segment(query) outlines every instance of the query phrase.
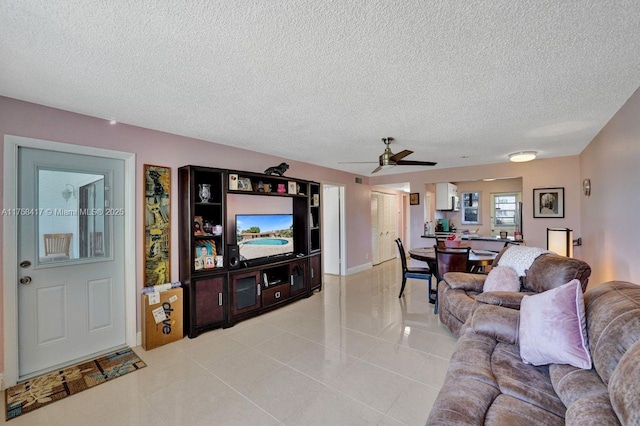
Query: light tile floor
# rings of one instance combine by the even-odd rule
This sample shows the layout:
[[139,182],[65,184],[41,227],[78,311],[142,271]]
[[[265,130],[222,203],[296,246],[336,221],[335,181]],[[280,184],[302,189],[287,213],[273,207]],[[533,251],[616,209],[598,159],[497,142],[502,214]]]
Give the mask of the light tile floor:
[[398,299],[401,270],[399,261],[390,261],[373,268],[347,277],[325,276],[323,290],[308,298],[267,314],[242,322],[231,328],[216,330],[146,352],[140,347],[133,348],[149,367],[9,421],[9,425],[154,425],[373,425],[423,425],[442,384],[456,340],[437,319],[432,306],[426,302],[426,281],[409,279],[403,299]]

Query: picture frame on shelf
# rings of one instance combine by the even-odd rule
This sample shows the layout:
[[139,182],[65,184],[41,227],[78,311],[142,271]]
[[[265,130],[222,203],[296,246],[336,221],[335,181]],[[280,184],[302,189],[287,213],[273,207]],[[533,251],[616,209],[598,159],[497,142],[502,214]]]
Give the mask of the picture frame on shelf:
[[238,180],[238,188],[236,189],[243,191],[251,191],[253,190],[250,178],[246,178],[239,177]]
[[313,194],[312,199],[312,206],[314,207],[318,207],[319,205],[319,194]]
[[554,188],[533,188],[533,204],[534,208],[533,215],[534,218],[565,218],[564,203],[564,187],[556,187]]
[[207,269],[211,269],[216,267],[215,259],[214,256],[205,256],[204,259],[204,268]]
[[419,193],[410,193],[410,205],[419,205]]
[[229,174],[229,190],[238,190],[238,175],[236,174]]
[[297,189],[297,185],[296,182],[289,181],[288,184],[288,194],[296,194],[298,193]]
[[195,216],[194,219],[193,228],[193,232],[195,236],[200,236],[205,235],[203,219],[202,216]]
[[194,259],[194,270],[196,270],[196,271],[204,269],[204,265],[203,258],[202,258],[199,257]]

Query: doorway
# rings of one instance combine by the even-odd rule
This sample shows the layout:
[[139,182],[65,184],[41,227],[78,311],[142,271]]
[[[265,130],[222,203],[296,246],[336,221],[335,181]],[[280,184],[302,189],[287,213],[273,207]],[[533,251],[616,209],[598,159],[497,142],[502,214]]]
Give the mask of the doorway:
[[346,275],[346,261],[345,257],[346,251],[345,246],[346,246],[344,234],[344,186],[325,183],[323,183],[322,203],[323,255],[324,268],[323,270],[325,274],[340,275]]
[[114,348],[136,344],[135,251],[130,247],[135,247],[135,158],[133,154],[5,135],[4,209],[26,212],[4,217],[4,247],[14,247],[5,251],[3,260],[4,278],[5,340],[4,344],[6,381],[8,387],[18,381],[98,355]]

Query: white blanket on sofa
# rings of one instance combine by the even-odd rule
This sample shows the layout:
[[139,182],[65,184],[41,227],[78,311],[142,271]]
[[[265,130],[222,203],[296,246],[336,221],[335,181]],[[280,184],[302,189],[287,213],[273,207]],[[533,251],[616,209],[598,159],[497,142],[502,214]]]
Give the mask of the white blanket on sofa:
[[541,248],[515,245],[510,247],[503,253],[498,262],[498,266],[505,266],[509,267],[515,271],[518,277],[523,277],[536,258],[542,254],[550,253],[550,251]]

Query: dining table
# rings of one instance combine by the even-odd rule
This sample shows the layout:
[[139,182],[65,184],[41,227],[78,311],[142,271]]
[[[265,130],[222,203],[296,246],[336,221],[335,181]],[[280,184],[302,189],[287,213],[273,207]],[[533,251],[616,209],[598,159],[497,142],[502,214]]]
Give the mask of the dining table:
[[[499,253],[485,250],[477,250],[471,249],[469,253],[468,263],[469,267],[469,272],[484,272],[484,268],[492,264],[498,254]],[[427,262],[429,268],[435,271],[435,251],[433,247],[422,247],[409,250],[409,256],[413,259]]]

